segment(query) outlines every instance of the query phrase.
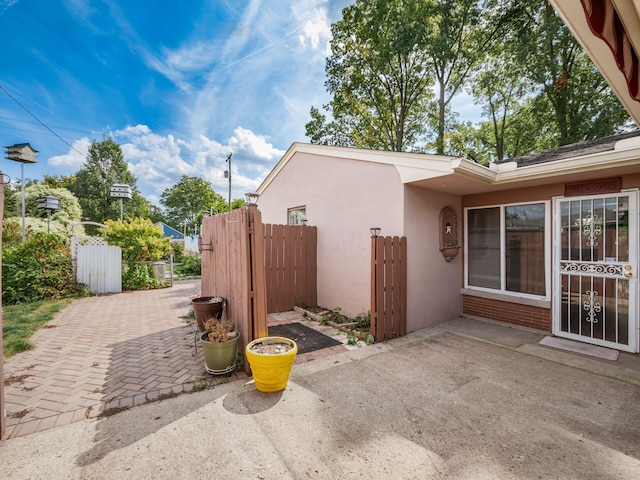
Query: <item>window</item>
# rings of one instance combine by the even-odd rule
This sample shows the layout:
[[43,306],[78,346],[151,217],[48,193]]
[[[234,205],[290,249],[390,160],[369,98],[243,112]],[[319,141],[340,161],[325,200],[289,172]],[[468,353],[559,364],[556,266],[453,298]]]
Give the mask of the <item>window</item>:
[[547,203],[536,203],[534,204],[510,205],[470,209],[466,210],[467,234],[466,274],[467,286],[538,296],[546,296],[547,249]]
[[303,225],[306,220],[306,206],[297,207],[288,209],[288,225]]

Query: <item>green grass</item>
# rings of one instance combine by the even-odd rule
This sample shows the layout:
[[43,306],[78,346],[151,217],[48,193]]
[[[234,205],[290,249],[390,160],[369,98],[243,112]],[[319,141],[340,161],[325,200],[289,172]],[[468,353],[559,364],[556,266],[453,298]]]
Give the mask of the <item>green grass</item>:
[[60,311],[72,301],[72,299],[63,299],[54,301],[41,301],[32,303],[3,306],[3,322],[2,331],[3,349],[4,357],[7,358],[20,352],[33,348],[29,340],[32,334],[39,328],[54,317],[56,313]]

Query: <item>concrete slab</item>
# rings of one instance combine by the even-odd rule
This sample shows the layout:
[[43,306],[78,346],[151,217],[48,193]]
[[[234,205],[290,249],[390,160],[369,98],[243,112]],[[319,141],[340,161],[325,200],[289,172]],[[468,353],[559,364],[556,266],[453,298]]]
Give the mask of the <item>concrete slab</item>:
[[97,479],[135,478],[144,479],[215,477],[224,478],[296,479],[301,478],[332,479],[392,478],[425,479],[634,478],[640,470],[640,387],[520,351],[446,330],[446,326],[436,335],[409,335],[409,341],[367,346],[357,351],[363,357],[355,359],[352,351],[295,366],[287,389],[276,394],[261,394],[249,382],[238,381],[136,408],[104,419],[91,419],[0,443],[0,462],[4,477],[14,479],[41,478]]

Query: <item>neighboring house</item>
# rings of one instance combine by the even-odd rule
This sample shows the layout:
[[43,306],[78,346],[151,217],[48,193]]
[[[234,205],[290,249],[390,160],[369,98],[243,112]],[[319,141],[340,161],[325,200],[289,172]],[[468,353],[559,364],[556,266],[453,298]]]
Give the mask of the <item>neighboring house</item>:
[[[550,331],[556,335],[628,351],[638,352],[638,190],[640,186],[640,131],[569,146],[484,167],[459,157],[378,151],[294,143],[258,189],[259,205],[265,223],[307,223],[318,227],[318,304],[331,308],[338,306],[351,317],[370,308],[370,227],[381,227],[383,236],[407,236],[407,331],[414,330],[463,315],[493,319]],[[461,253],[449,261],[440,253],[441,213],[448,206],[455,212],[450,217]]]
[[155,225],[160,227],[163,232],[163,236],[170,238],[173,242],[173,240],[177,240],[184,241],[184,234],[170,226],[162,222],[157,222]]

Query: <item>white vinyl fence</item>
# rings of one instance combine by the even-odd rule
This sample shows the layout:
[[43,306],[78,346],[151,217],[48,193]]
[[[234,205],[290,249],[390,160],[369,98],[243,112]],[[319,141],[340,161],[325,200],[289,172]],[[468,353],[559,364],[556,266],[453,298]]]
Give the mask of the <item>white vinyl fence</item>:
[[75,263],[77,282],[87,285],[90,291],[94,293],[118,293],[122,291],[122,252],[120,247],[108,245],[104,240],[98,237],[72,237],[72,259]]

